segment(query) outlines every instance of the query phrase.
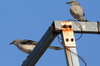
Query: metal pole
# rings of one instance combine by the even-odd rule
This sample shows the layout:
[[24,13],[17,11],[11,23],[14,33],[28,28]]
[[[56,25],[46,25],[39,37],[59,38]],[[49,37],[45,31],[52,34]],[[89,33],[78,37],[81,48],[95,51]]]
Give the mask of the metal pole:
[[72,26],[72,23],[69,21],[65,22],[63,21],[61,22],[62,30],[62,35],[61,33],[63,40],[63,45],[65,49],[64,49],[66,57],[67,65],[70,66],[80,66],[79,63],[78,57],[72,53],[73,51],[76,55],[77,54],[75,41],[74,34]]

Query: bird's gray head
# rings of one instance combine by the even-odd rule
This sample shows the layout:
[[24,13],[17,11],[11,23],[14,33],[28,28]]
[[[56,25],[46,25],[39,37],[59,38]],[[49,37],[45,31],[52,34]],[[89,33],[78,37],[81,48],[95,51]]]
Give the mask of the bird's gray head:
[[15,45],[20,44],[18,43],[22,40],[15,40],[9,44],[14,44]]
[[67,2],[66,4],[77,5],[78,5],[80,4],[76,1],[69,1],[71,2]]

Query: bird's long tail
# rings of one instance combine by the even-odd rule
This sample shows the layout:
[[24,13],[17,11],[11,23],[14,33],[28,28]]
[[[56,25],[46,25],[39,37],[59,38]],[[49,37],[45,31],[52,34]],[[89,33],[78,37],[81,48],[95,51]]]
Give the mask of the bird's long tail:
[[55,50],[61,50],[65,48],[54,46],[49,46],[48,48]]

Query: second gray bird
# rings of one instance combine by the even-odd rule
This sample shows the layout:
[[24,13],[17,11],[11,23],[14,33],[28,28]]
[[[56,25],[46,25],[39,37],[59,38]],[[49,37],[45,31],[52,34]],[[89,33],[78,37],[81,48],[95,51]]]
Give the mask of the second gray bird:
[[[38,42],[30,40],[15,40],[9,44],[14,44],[15,45],[22,51],[28,54],[32,53],[31,52],[31,50],[32,52]],[[62,50],[63,48],[62,47],[50,46],[48,48],[56,50]]]
[[85,22],[89,21],[83,16],[85,16],[84,11],[84,10],[80,5],[78,2],[74,1],[69,1],[71,2],[67,2],[67,4],[71,4],[72,5],[70,9],[70,12],[71,14],[76,20]]

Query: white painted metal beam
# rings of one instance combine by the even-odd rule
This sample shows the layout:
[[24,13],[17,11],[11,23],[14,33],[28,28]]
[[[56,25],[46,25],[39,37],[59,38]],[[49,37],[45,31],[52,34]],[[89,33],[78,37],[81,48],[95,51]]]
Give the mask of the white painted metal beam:
[[[79,22],[69,21],[72,22],[72,25],[75,33],[84,33],[89,34],[87,33],[92,34],[99,34],[100,32],[100,22]],[[61,22],[69,22],[67,21],[54,21],[55,29],[60,30],[61,30]]]

